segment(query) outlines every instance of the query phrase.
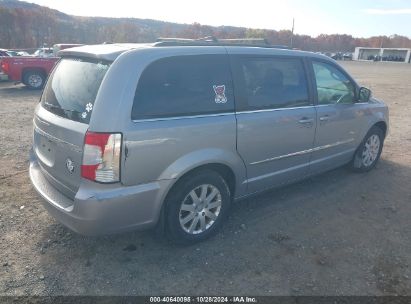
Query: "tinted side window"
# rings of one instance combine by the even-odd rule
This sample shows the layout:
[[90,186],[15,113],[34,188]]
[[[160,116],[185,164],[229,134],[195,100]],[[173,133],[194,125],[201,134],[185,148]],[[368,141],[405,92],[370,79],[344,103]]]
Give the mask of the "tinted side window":
[[245,87],[248,103],[248,107],[253,110],[256,109],[293,107],[297,107],[310,105],[308,93],[308,88],[302,61],[300,59],[288,58],[251,58],[242,60],[242,70],[244,77]]
[[180,56],[165,58],[157,61],[151,64],[145,69],[140,78],[135,95],[132,113],[132,119],[145,119],[165,117],[194,115],[227,112],[234,111],[234,101],[231,76],[227,55],[196,55],[194,56]]
[[317,87],[318,101],[319,104],[328,104],[347,103],[351,103],[354,101],[355,93],[355,87],[347,77],[340,71],[336,68],[331,65],[325,63],[319,62],[313,62],[313,67],[315,75]]

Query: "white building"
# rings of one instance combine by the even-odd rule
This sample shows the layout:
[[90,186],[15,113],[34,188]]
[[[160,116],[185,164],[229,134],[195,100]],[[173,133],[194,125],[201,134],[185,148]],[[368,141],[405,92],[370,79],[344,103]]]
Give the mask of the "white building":
[[411,48],[376,48],[360,47],[356,47],[354,53],[353,60],[366,60],[389,61],[395,61],[402,62],[411,63]]

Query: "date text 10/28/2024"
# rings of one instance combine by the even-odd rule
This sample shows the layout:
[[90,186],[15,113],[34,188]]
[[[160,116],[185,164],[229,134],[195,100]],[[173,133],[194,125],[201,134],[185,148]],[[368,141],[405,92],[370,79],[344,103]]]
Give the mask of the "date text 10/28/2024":
[[164,296],[160,297],[150,297],[150,303],[257,303],[256,297],[238,296],[227,297],[221,296],[217,297],[209,296],[202,296],[192,297],[186,296],[178,297],[169,296],[171,297]]

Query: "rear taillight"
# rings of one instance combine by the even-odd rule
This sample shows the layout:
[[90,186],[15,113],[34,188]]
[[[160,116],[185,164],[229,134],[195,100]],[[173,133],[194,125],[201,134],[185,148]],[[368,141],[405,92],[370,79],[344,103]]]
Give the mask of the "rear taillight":
[[6,62],[0,62],[0,70],[1,70],[6,74],[10,73],[9,72],[9,64]]
[[81,167],[81,177],[94,181],[105,183],[120,182],[120,163],[121,149],[122,135],[118,133],[99,133],[87,132],[85,136],[83,159]]

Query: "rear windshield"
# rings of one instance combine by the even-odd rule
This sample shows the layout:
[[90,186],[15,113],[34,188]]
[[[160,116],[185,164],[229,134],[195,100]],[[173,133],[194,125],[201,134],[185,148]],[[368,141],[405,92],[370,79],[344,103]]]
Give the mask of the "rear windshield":
[[102,61],[93,61],[86,59],[67,59],[61,60],[50,76],[44,91],[41,101],[43,107],[55,114],[68,119],[88,124],[90,119],[97,93],[110,64]]

